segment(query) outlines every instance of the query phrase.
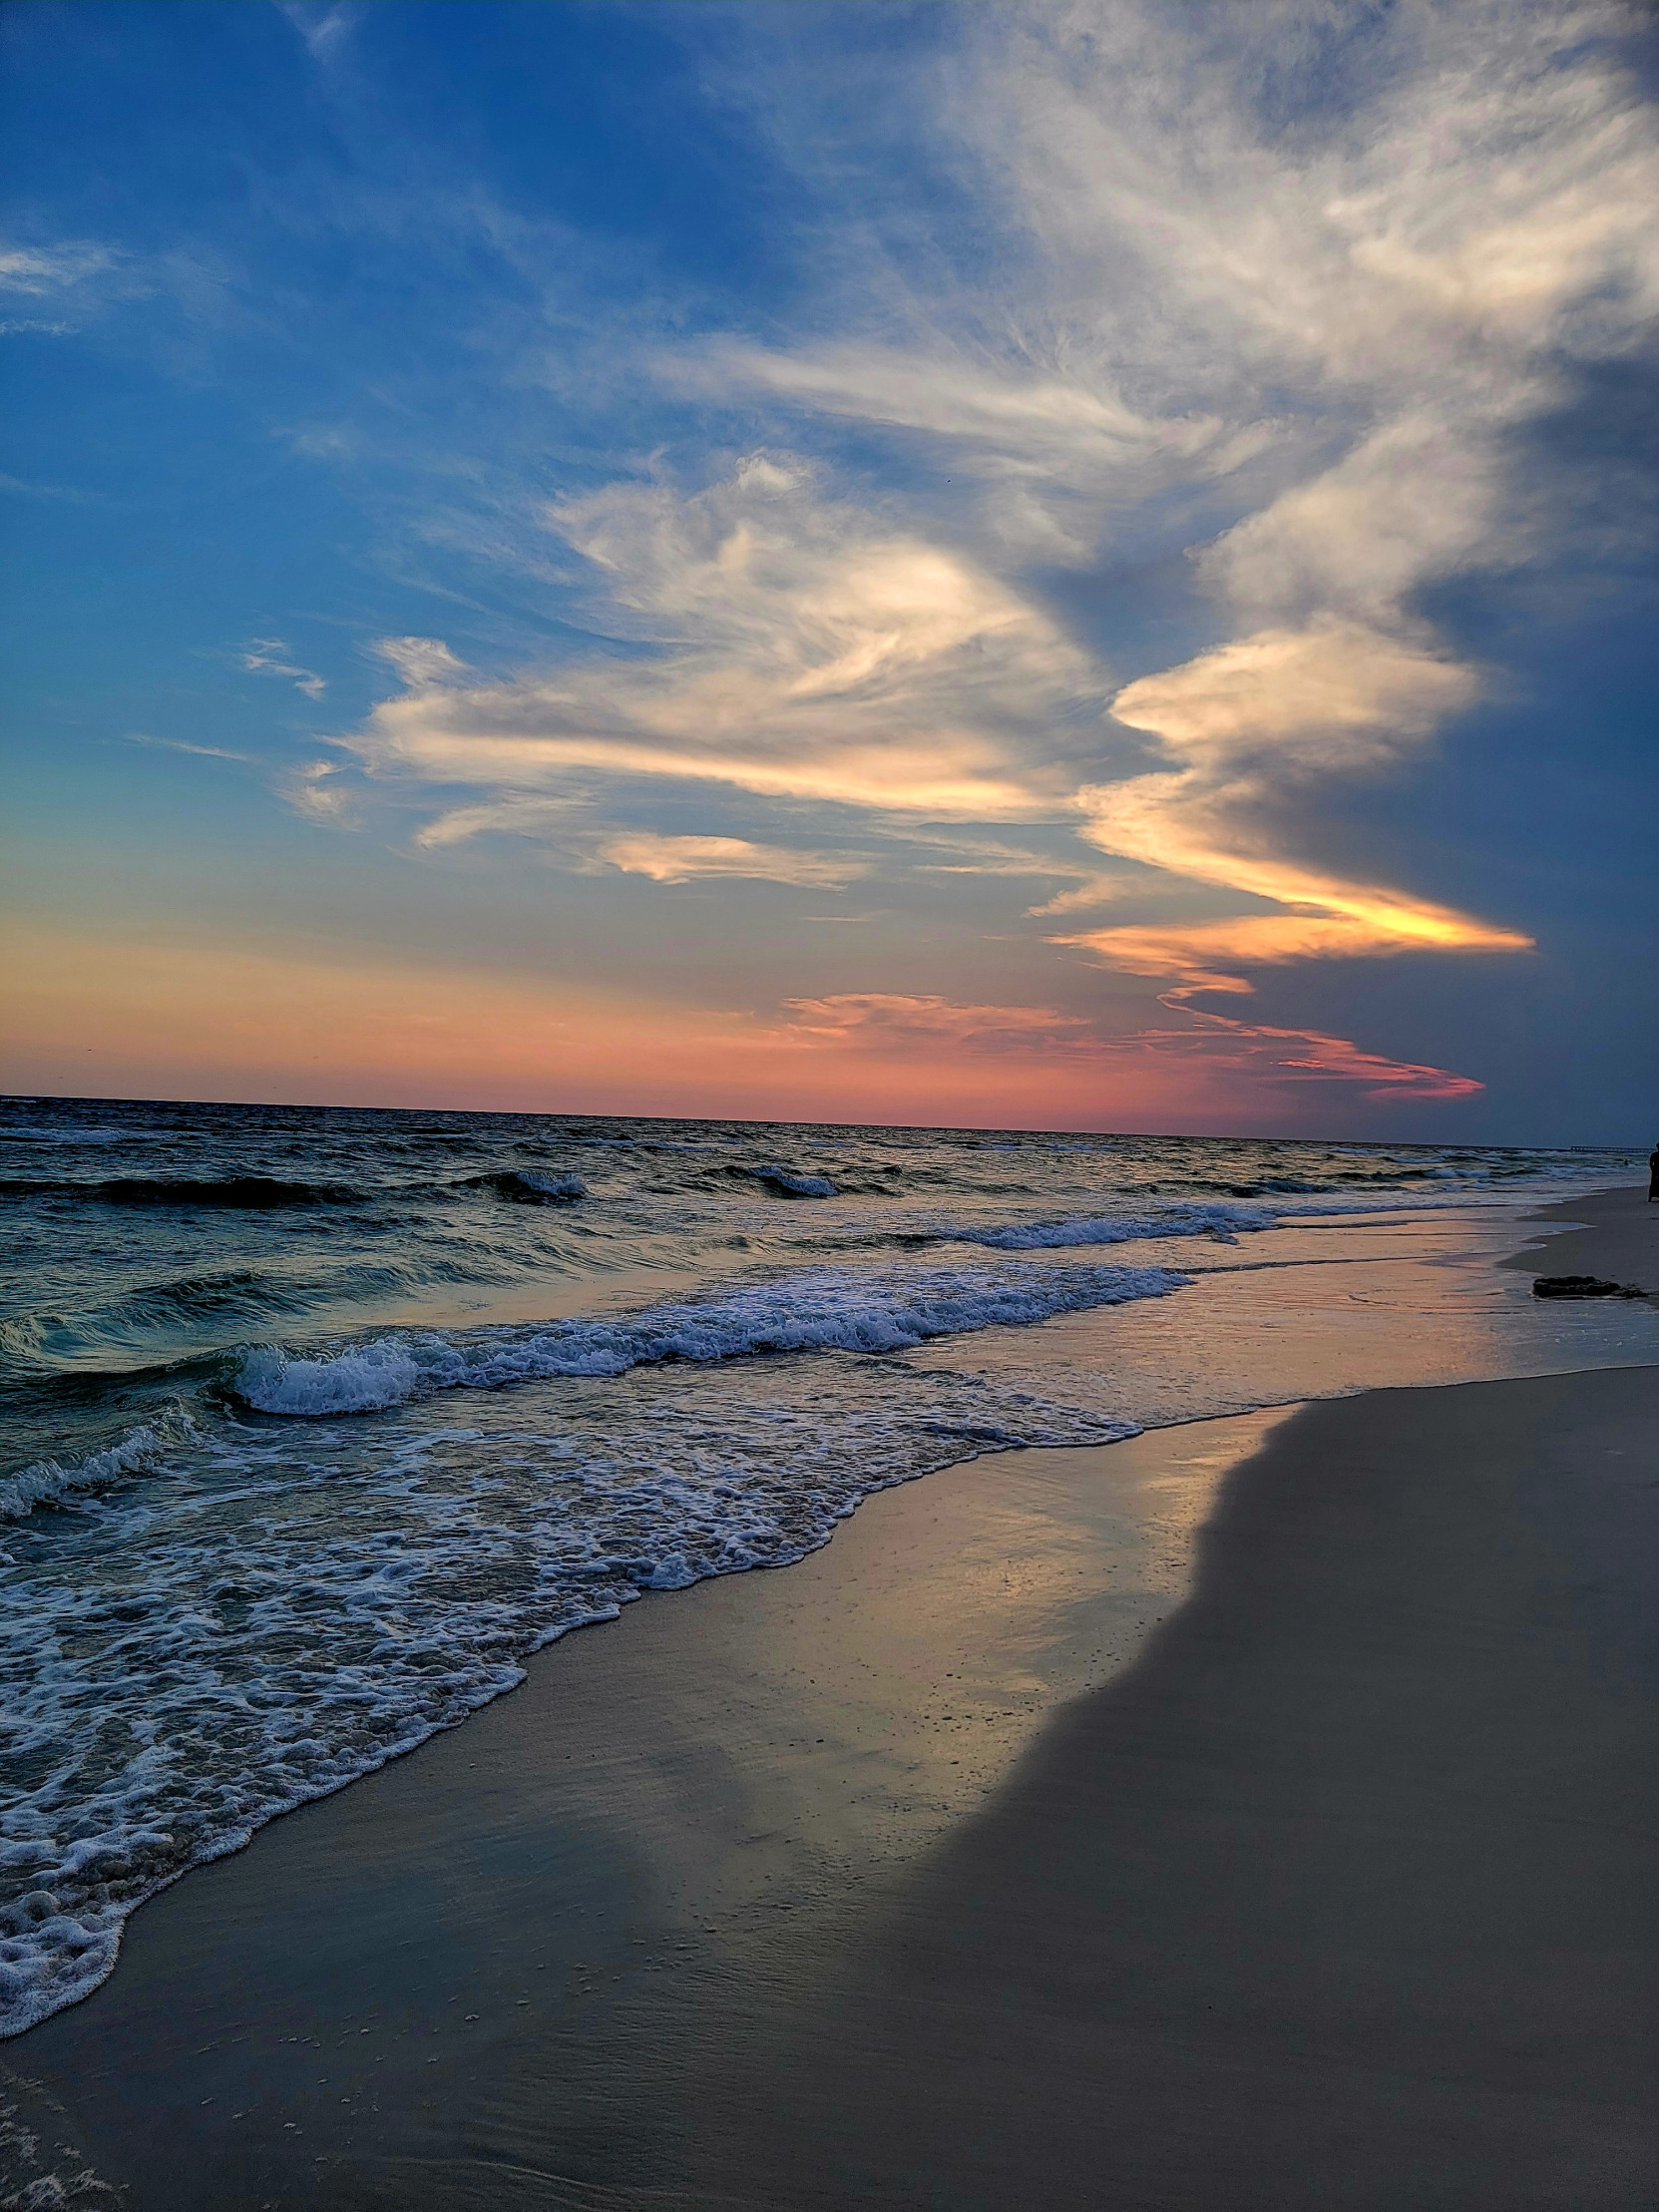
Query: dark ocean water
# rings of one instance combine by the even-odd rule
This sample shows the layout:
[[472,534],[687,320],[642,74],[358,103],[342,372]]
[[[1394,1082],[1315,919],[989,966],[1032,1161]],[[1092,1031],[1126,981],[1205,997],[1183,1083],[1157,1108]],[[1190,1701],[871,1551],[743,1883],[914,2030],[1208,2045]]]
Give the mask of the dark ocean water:
[[[801,1556],[872,1491],[985,1450],[1113,1439],[1147,1418],[1145,1381],[1074,1357],[1008,1360],[1010,1338],[1065,1316],[1180,1295],[1189,1282],[1292,1223],[1474,1205],[1629,1178],[1629,1154],[265,1107],[15,1100],[0,1102],[0,1588],[5,1741],[0,1769],[0,2033],[15,2032],[88,1991],[110,1971],[126,1913],[188,1866],[239,1846],[263,1820],[379,1765],[518,1681],[529,1651],[648,1590]],[[1188,1381],[1176,1416],[1235,1409]]]

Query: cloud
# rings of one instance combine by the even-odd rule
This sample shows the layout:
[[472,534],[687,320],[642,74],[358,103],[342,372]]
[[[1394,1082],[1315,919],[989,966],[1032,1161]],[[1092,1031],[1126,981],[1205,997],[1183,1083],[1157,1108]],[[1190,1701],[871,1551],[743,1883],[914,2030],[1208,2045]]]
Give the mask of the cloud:
[[320,699],[327,686],[325,677],[282,658],[291,650],[279,639],[252,640],[239,654],[240,665],[246,672],[281,677],[293,681],[297,689],[314,700]]
[[483,835],[510,835],[546,846],[564,866],[589,874],[611,868],[672,886],[700,879],[750,879],[835,890],[872,871],[872,861],[858,855],[774,846],[731,836],[659,833],[645,830],[619,830],[614,823],[595,822],[591,805],[584,797],[513,797],[452,809],[420,827],[414,839],[417,849],[432,850],[457,845]]
[[934,996],[844,994],[786,1002],[793,1016],[786,1036],[819,1049],[849,1050],[900,1059],[920,1054],[974,1059],[1010,1057],[1035,1064],[1097,1065],[1105,1076],[1132,1068],[1160,1067],[1183,1080],[1193,1076],[1279,1090],[1314,1084],[1363,1086],[1368,1100],[1452,1100],[1472,1096],[1483,1088],[1472,1078],[1428,1065],[1401,1062],[1365,1050],[1346,1039],[1311,1030],[1257,1026],[1207,1013],[1182,1029],[1156,1028],[1107,1037],[1099,1034],[1086,1019],[1043,1008],[962,1005]]
[[1098,561],[1154,524],[1161,487],[1212,488],[1239,469],[1268,496],[1192,551],[1193,583],[1218,606],[1224,644],[1117,693],[1115,719],[1156,736],[1174,772],[1081,783],[1085,836],[1106,851],[1291,910],[1195,932],[1095,932],[1092,949],[1139,971],[1243,988],[1219,963],[1350,957],[1405,949],[1523,950],[1525,934],[1391,887],[1348,882],[1316,857],[1324,794],[1347,778],[1402,771],[1480,690],[1480,674],[1450,656],[1415,611],[1423,586],[1462,574],[1508,570],[1548,555],[1552,503],[1517,470],[1517,433],[1561,404],[1576,364],[1622,358],[1651,331],[1659,294],[1659,153],[1652,112],[1615,50],[1632,17],[1619,6],[1427,8],[1364,21],[1295,0],[1247,12],[1068,5],[986,10],[967,20],[965,48],[920,104],[929,148],[980,215],[972,257],[916,241],[872,212],[851,235],[849,280],[875,299],[880,336],[715,349],[692,373],[734,376],[827,419],[852,417],[954,457]]
[[[1370,909],[1349,915],[1337,911],[1248,916],[1206,923],[1122,926],[1057,937],[1051,941],[1092,951],[1105,965],[1127,973],[1166,980],[1177,989],[1163,995],[1169,1003],[1196,991],[1249,996],[1255,987],[1235,970],[1310,960],[1368,958],[1440,950],[1514,952],[1530,949],[1530,939],[1489,928],[1453,911],[1389,902],[1387,893],[1377,893]],[[1350,887],[1340,887],[1330,897],[1354,900]]]
[[1326,615],[1306,629],[1265,631],[1212,651],[1176,668],[1129,683],[1110,702],[1116,720],[1157,734],[1168,748],[1214,773],[1245,764],[1276,774],[1324,775],[1382,766],[1431,734],[1441,718],[1470,702],[1477,688],[1472,674],[1418,642]]
[[1004,548],[1072,562],[1087,559],[1103,503],[1124,507],[1187,482],[1222,478],[1261,450],[1270,433],[1258,425],[1230,425],[1213,415],[1161,415],[1136,412],[1106,378],[1087,378],[977,359],[941,332],[919,349],[840,343],[806,353],[725,344],[657,361],[658,372],[672,389],[719,400],[746,386],[800,410],[882,426],[936,452],[957,478],[976,485],[990,537]]
[[327,60],[349,31],[357,11],[342,0],[277,0],[279,10],[299,34],[312,58],[320,63]]
[[340,424],[278,425],[271,434],[285,440],[292,451],[306,458],[322,461],[341,461],[355,459],[361,450],[362,439],[354,428]]
[[1114,903],[1130,897],[1141,886],[1129,876],[1080,872],[1083,879],[1070,888],[1060,891],[1044,902],[1026,909],[1026,918],[1048,918]]
[[[524,544],[528,492],[468,549],[505,545],[584,644],[487,672],[433,638],[381,644],[402,684],[345,743],[364,789],[432,810],[415,842],[434,849],[493,829],[540,838],[572,868],[611,864],[661,882],[839,866],[839,840],[874,848],[869,871],[1072,878],[1029,915],[1050,921],[1146,897],[1120,920],[1050,940],[1157,986],[1188,1026],[1137,1032],[1123,1049],[1264,1084],[1340,1082],[1391,1096],[1466,1097],[1474,1079],[1372,1055],[1346,1039],[1194,1015],[1192,996],[1247,997],[1255,974],[1302,963],[1524,952],[1523,919],[1467,911],[1442,854],[1350,863],[1331,826],[1383,778],[1423,778],[1492,678],[1430,620],[1440,586],[1555,563],[1572,499],[1539,430],[1599,367],[1645,358],[1659,304],[1659,135],[1616,45],[1633,18],[1611,0],[1558,6],[1486,0],[1373,11],[1286,0],[1240,9],[1056,3],[962,11],[904,75],[902,128],[882,105],[891,90],[856,38],[842,77],[797,60],[758,71],[754,101],[820,201],[809,299],[786,321],[686,340],[611,339],[676,413],[633,441],[626,479],[543,504]],[[975,1020],[1061,1057],[1108,1053],[1086,1027],[994,1026],[1000,1010],[874,997],[813,1002],[851,1050],[932,1024],[969,1052]],[[1044,861],[989,835],[919,860],[924,824],[1073,826],[1079,857]],[[701,839],[623,830],[641,783],[695,785]],[[1106,664],[1101,640],[1178,638],[1125,685]],[[859,812],[856,829],[799,826],[806,803]]]
[[442,641],[421,637],[409,636],[378,640],[372,651],[393,665],[409,690],[422,690],[467,674],[467,667]]
[[1282,1092],[1312,1084],[1358,1086],[1368,1101],[1391,1104],[1425,1101],[1456,1101],[1477,1095],[1485,1087],[1476,1079],[1431,1065],[1402,1062],[1364,1049],[1349,1040],[1313,1030],[1257,1026],[1209,1015],[1199,1030],[1147,1031],[1122,1042],[1175,1067],[1200,1069],[1212,1083],[1218,1076],[1240,1089],[1261,1088]]
[[[34,499],[60,501],[75,505],[103,504],[103,495],[77,487],[22,479],[0,472],[0,491],[16,496]],[[0,323],[0,329],[8,327]]]
[[[109,248],[89,241],[68,241],[52,247],[0,246],[0,289],[37,297],[75,287],[113,267],[119,257]],[[29,327],[48,327],[32,323]]]
[[[420,826],[413,839],[417,849],[434,850],[470,841],[477,836],[500,833],[537,841],[567,843],[575,820],[576,800],[517,796],[451,809]],[[336,772],[346,772],[347,762],[333,763]]]
[[290,805],[314,821],[336,827],[352,827],[354,793],[348,784],[336,780],[343,773],[343,764],[337,760],[319,759],[304,764],[287,779],[282,792]]
[[221,747],[207,746],[137,732],[127,732],[126,741],[144,746],[171,750],[190,755],[246,763],[252,759],[251,755]]
[[1084,1018],[1039,1008],[954,1004],[940,996],[864,993],[787,1000],[793,1018],[789,1033],[799,1039],[887,1052],[905,1052],[919,1047],[993,1053],[1038,1049],[1098,1049]]
[[1092,859],[1035,851],[988,835],[897,822],[871,825],[890,843],[902,843],[908,855],[929,852],[947,852],[954,856],[949,860],[912,860],[916,875],[958,875],[996,878],[1088,877],[1099,873]]
[[1438,720],[1473,698],[1476,678],[1414,637],[1392,635],[1328,615],[1302,631],[1265,631],[1125,687],[1111,703],[1116,719],[1156,735],[1182,768],[1079,791],[1087,838],[1102,849],[1292,910],[1179,927],[1110,929],[1065,939],[1132,973],[1170,978],[1186,990],[1249,991],[1235,967],[1434,950],[1517,952],[1531,948],[1529,937],[1446,906],[1325,872],[1286,856],[1286,825],[1294,833],[1297,800],[1306,787],[1389,768],[1431,737]]
[[662,884],[680,884],[699,877],[755,878],[805,886],[838,888],[871,871],[870,861],[831,853],[789,850],[728,837],[660,834],[639,832],[616,836],[598,847],[599,857],[623,872],[640,874]]
[[1082,720],[1095,727],[1103,692],[1097,666],[1033,604],[962,556],[895,529],[853,505],[820,498],[812,472],[777,456],[752,455],[708,488],[685,495],[662,483],[623,485],[549,508],[546,519],[605,584],[596,609],[619,649],[542,675],[464,685],[456,658],[434,641],[392,641],[380,649],[404,673],[406,693],[380,705],[351,745],[374,775],[428,784],[484,784],[504,793],[557,792],[577,772],[719,783],[772,798],[817,799],[946,819],[1054,819],[1065,814]]

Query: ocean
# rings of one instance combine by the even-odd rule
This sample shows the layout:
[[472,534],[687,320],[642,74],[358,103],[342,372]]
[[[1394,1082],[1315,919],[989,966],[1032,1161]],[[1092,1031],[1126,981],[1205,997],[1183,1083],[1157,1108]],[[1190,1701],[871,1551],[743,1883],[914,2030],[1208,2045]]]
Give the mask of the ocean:
[[[365,1774],[519,1682],[529,1653],[648,1592],[803,1557],[871,1493],[983,1452],[1114,1441],[1143,1427],[1403,1379],[1450,1380],[1652,1357],[1652,1311],[1543,1308],[1478,1255],[1513,1247],[1523,1205],[1633,1176],[1632,1153],[18,1099],[0,1102],[0,2035],[19,2032],[98,1987],[135,1906],[193,1866],[244,1845],[264,1821]],[[1416,1365],[1397,1375],[1379,1348],[1409,1342]]]

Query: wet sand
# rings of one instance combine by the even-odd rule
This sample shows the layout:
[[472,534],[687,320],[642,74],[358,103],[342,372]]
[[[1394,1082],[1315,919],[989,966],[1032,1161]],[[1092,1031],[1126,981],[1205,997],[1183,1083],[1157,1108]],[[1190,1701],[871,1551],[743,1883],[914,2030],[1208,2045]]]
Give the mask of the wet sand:
[[[68,2200],[173,2208],[775,2206],[1469,2207],[1648,2207],[1658,2198],[1659,1838],[1659,1367],[1405,1391],[1165,1431],[1109,1448],[982,1460],[874,1500],[812,1560],[654,1600],[537,1660],[528,1687],[388,1770],[286,1820],[143,1909],[107,1990],[0,2052],[14,2108],[13,2188],[55,2177]],[[1548,1245],[1548,1264],[1644,1281],[1640,1244],[1563,1255],[1573,1231]],[[1605,1228],[1659,1247],[1659,1221],[1609,1193]]]
[[1498,1264],[1506,1268],[1535,1275],[1592,1274],[1659,1297],[1659,1202],[1649,1203],[1644,1186],[1600,1191],[1544,1208],[1527,1219],[1539,1225],[1525,1248]]

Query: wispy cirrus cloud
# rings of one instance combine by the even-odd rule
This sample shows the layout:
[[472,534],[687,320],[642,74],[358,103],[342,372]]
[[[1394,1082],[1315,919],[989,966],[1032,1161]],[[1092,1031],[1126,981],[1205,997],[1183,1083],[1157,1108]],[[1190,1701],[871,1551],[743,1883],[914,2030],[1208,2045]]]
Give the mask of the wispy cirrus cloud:
[[[1610,42],[1632,21],[1620,6],[1428,8],[1366,25],[1295,3],[1239,13],[1040,5],[978,18],[942,109],[964,190],[999,211],[991,287],[1007,320],[999,343],[984,295],[939,260],[885,276],[883,342],[727,349],[720,366],[820,414],[855,417],[955,451],[1000,500],[1015,482],[1025,509],[1099,553],[1138,528],[1154,486],[1220,476],[1253,462],[1272,497],[1193,553],[1193,578],[1235,633],[1232,642],[1117,693],[1115,719],[1156,736],[1176,771],[1083,786],[1084,835],[1105,850],[1292,909],[1278,924],[1244,916],[1232,937],[1238,961],[1344,957],[1405,949],[1521,950],[1528,936],[1401,891],[1345,881],[1310,849],[1312,797],[1347,779],[1400,769],[1480,692],[1479,671],[1454,663],[1415,611],[1416,594],[1436,580],[1523,565],[1548,545],[1548,522],[1516,469],[1516,432],[1560,403],[1577,362],[1619,356],[1651,330],[1659,293],[1659,248],[1647,217],[1659,186],[1653,115]],[[1213,979],[1224,932],[1207,923],[1182,961],[1176,933],[1095,933],[1092,949],[1138,971]],[[1285,113],[1293,56],[1357,97]]]
[[562,665],[550,674],[482,684],[465,680],[456,658],[434,641],[389,641],[379,648],[405,674],[406,692],[381,704],[350,746],[375,775],[428,785],[479,783],[516,793],[555,792],[578,772],[722,784],[770,798],[822,800],[946,819],[1007,820],[1062,818],[1075,779],[1080,719],[1099,715],[1101,672],[1048,616],[966,558],[821,494],[813,472],[783,456],[756,454],[707,488],[686,495],[663,483],[624,485],[549,508],[546,522],[589,564],[596,612],[622,651]]
[[76,336],[82,324],[77,318],[103,306],[110,294],[145,288],[126,268],[126,257],[113,248],[89,239],[29,245],[0,243],[0,301],[40,302],[49,312],[0,315],[0,336]]
[[358,10],[346,0],[276,0],[279,10],[303,41],[312,59],[320,63],[328,61],[346,39]]
[[248,673],[278,677],[292,681],[297,689],[314,700],[320,699],[327,688],[327,681],[323,676],[286,658],[290,650],[283,640],[276,639],[257,639],[249,642],[239,653],[239,665]]
[[839,888],[871,872],[872,861],[858,856],[782,848],[729,837],[635,832],[612,837],[598,846],[598,856],[622,872],[642,875],[662,884],[680,884],[707,877],[765,880],[821,888]]
[[253,756],[245,752],[223,747],[203,745],[183,740],[157,736],[139,732],[127,732],[126,741],[150,748],[163,749],[193,756],[244,763],[250,762]]
[[84,240],[37,246],[16,245],[0,247],[0,289],[38,298],[72,289],[116,266],[118,255],[108,246]]

